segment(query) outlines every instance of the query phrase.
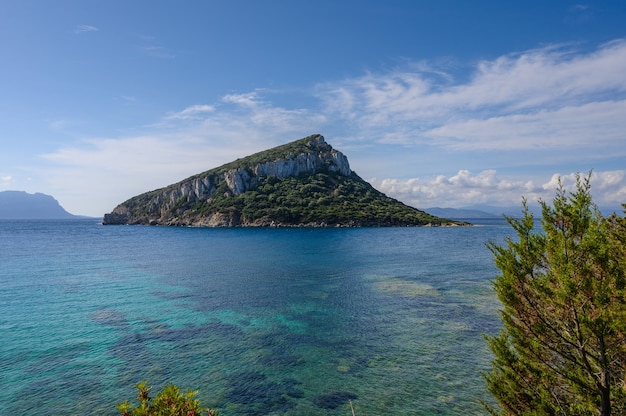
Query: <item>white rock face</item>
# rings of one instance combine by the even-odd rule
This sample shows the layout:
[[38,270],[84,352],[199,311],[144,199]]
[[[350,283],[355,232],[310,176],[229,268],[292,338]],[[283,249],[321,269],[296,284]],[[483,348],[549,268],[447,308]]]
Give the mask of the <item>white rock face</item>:
[[224,179],[233,195],[238,195],[249,190],[257,184],[260,177],[275,177],[279,179],[283,179],[289,177],[297,176],[303,173],[316,173],[323,167],[327,166],[329,170],[337,172],[345,176],[349,176],[351,171],[347,157],[341,153],[331,148],[329,150],[320,152],[316,150],[318,147],[327,146],[323,138],[319,135],[319,139],[313,140],[310,144],[311,152],[298,155],[290,154],[285,158],[274,161],[262,163],[253,167],[250,172],[245,169],[236,169],[228,171],[224,173]]
[[276,177],[280,179],[293,176],[297,176],[302,173],[315,173],[323,166],[327,164],[331,171],[336,171],[347,177],[350,173],[350,168],[346,157],[341,153],[336,151],[332,151],[327,153],[319,154],[308,153],[297,156],[291,155],[286,159],[273,162],[268,162],[258,165],[253,169],[256,176]]
[[251,182],[252,178],[251,177],[246,170],[240,169],[230,170],[224,173],[224,179],[226,182],[233,195],[238,195],[250,189]]
[[[280,179],[296,176],[305,173],[315,174],[324,168],[348,177],[352,173],[347,157],[327,144],[321,134],[310,138],[306,145],[310,151],[298,155],[289,154],[282,158],[272,161],[262,163],[246,168],[232,169],[220,174],[210,174],[206,176],[198,176],[180,183],[174,187],[168,187],[153,196],[147,204],[141,218],[135,218],[136,213],[132,207],[127,205],[131,200],[116,207],[111,214],[105,214],[104,223],[146,222],[144,218],[149,217],[151,222],[163,223],[165,219],[172,216],[181,202],[190,203],[208,201],[222,182],[226,183],[228,190],[225,194],[239,195],[255,187],[259,182],[260,178],[273,177]],[[209,225],[216,223],[223,223],[227,219],[217,216],[202,220]]]

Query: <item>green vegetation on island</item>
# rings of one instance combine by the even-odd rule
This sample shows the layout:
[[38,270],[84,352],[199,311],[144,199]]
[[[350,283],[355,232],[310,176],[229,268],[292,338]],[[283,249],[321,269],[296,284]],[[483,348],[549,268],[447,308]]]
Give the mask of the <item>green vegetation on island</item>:
[[233,218],[239,218],[240,222],[262,226],[281,225],[293,225],[332,226],[336,225],[353,226],[392,226],[433,224],[438,225],[454,222],[441,219],[410,207],[396,200],[387,197],[353,173],[348,178],[335,172],[323,171],[313,174],[302,174],[298,176],[279,179],[272,177],[262,178],[256,188],[239,195],[232,196],[220,189],[211,200],[191,203],[181,200],[174,209],[182,213],[181,218],[192,218],[217,213]]
[[103,224],[137,224],[203,226],[306,226],[313,227],[346,226],[411,226],[468,225],[437,217],[407,205],[378,191],[351,170],[346,157],[326,143],[321,135],[313,135],[302,139],[239,159],[214,169],[193,176],[173,185],[139,195],[121,204],[103,218]]

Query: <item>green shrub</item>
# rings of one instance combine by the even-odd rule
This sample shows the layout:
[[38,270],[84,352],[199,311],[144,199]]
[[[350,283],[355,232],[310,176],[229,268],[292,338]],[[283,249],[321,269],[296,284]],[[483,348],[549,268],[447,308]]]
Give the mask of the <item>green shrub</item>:
[[139,402],[136,406],[132,404],[127,400],[122,403],[117,405],[117,409],[122,416],[198,416],[204,414],[211,416],[217,416],[218,413],[213,409],[201,408],[199,400],[195,399],[197,392],[188,390],[183,394],[178,387],[170,383],[165,386],[162,391],[158,392],[154,399],[150,397],[149,392],[151,389],[147,384],[145,380],[135,386],[138,390],[137,401]]

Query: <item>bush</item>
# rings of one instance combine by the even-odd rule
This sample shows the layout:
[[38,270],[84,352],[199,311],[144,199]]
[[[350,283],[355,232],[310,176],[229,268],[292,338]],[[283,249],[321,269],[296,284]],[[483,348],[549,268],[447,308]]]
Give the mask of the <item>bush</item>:
[[122,403],[117,405],[117,409],[122,416],[198,416],[204,414],[211,416],[217,416],[218,413],[213,409],[201,408],[199,400],[195,399],[197,392],[188,390],[183,394],[178,387],[170,383],[152,399],[149,394],[150,388],[144,380],[136,385],[138,392],[137,400],[139,404],[134,406],[126,400]]

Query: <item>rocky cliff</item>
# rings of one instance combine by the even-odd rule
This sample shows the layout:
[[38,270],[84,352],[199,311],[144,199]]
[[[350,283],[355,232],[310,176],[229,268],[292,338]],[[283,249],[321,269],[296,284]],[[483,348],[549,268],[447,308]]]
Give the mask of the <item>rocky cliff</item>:
[[110,213],[104,215],[103,224],[135,224],[209,226],[314,226],[409,225],[442,224],[446,221],[410,207],[383,195],[360,178],[351,170],[346,156],[329,145],[321,135],[314,135],[258,153],[194,176],[172,185],[134,197],[119,205]]

